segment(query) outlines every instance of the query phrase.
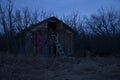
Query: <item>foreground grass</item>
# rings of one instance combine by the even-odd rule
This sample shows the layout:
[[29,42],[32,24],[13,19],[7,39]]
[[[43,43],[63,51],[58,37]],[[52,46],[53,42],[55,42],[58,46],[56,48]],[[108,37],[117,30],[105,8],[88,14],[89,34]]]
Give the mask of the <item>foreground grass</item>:
[[96,57],[88,58],[84,57],[78,58],[67,58],[63,59],[55,58],[42,58],[38,56],[29,56],[15,55],[17,56],[7,54],[5,55],[0,55],[0,80],[102,80],[100,79],[107,80],[120,80],[120,60],[119,58],[111,57],[103,58],[105,57]]

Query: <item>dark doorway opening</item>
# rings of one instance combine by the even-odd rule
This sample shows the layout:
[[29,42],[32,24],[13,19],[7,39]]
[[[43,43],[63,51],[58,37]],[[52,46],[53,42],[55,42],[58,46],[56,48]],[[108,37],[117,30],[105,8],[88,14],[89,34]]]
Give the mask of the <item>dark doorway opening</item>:
[[56,22],[48,21],[48,29],[51,29],[55,31],[56,29],[56,24],[57,26]]
[[[47,23],[48,29],[48,33],[50,29],[51,30],[52,28],[53,31],[57,31],[56,30],[57,23],[53,21],[48,21],[48,25]],[[55,58],[57,55],[56,51],[57,53],[56,48],[55,42],[52,49],[53,49],[52,52],[54,53],[52,53]]]

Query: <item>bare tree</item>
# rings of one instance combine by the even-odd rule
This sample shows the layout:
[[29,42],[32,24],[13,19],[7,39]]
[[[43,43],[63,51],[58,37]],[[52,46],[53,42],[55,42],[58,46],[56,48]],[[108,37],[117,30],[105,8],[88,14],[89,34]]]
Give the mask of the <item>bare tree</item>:
[[22,18],[21,11],[20,10],[16,10],[14,17],[14,21],[15,23],[14,24],[17,29],[18,32],[22,31],[23,24],[22,23]]
[[63,16],[63,18],[62,18],[64,22],[72,28],[79,34],[84,34],[85,33],[85,29],[82,27],[84,27],[84,23],[79,14],[78,13],[78,12],[73,11],[73,13],[71,15],[67,16]]
[[3,28],[5,35],[7,32],[7,27],[6,22],[7,24],[5,17],[6,17],[5,10],[2,4],[0,4],[0,23]]
[[100,36],[106,36],[115,35],[116,34],[119,27],[119,14],[116,10],[112,8],[108,9],[105,9],[101,8],[98,12],[97,14],[94,14],[90,16],[91,17],[86,19],[86,23],[89,29],[94,33]]
[[40,14],[39,14],[38,10],[36,10],[32,13],[34,14],[31,14],[31,24],[35,24],[38,23]]
[[29,26],[31,21],[31,17],[30,12],[28,8],[24,8],[23,11],[23,27],[25,27],[25,28]]
[[12,37],[14,30],[15,32],[14,27],[14,20],[13,16],[14,18],[13,11],[13,1],[11,0],[6,0],[5,3],[1,3],[0,6],[0,22],[4,30],[5,35],[6,34],[9,32],[10,32],[9,36],[10,34]]
[[14,48],[15,38],[14,39],[15,33],[14,19],[13,8],[13,1],[11,0],[6,0],[5,3],[0,4],[0,23],[2,26],[4,30],[5,35],[4,33],[3,38],[3,43],[4,45],[3,46],[7,48],[5,49],[9,51],[12,50]]
[[7,9],[7,16],[6,14],[7,18],[7,22],[8,20],[7,24],[8,22],[8,26],[10,30],[10,34],[13,35],[14,30],[13,21],[13,1],[11,0],[7,0],[7,5],[6,3]]

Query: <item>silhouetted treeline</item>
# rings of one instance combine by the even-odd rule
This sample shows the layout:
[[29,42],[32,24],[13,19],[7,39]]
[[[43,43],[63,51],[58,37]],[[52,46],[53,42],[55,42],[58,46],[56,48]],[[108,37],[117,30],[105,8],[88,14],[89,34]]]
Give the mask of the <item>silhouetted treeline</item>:
[[64,22],[68,24],[70,26],[76,31],[75,40],[75,56],[106,56],[120,56],[120,22],[120,11],[118,11],[113,8],[100,8],[97,13],[92,15],[88,17],[81,18],[78,13],[73,11],[73,13],[72,14],[68,16],[64,16],[63,18]]
[[[78,12],[73,11],[71,15],[65,16],[62,17],[62,20],[76,31],[75,36],[75,42],[74,49],[75,47],[75,52],[74,56],[97,56],[95,55],[104,56],[109,56],[113,55],[116,56],[120,56],[120,11],[116,10],[113,8],[102,8],[98,10],[96,14],[92,14],[91,16],[87,17],[81,17],[78,13]],[[51,13],[47,13],[47,12],[43,10],[44,11],[39,12],[36,10],[33,12],[32,12],[27,8],[26,8],[19,10],[14,10],[13,4],[12,0],[5,0],[8,2],[4,4],[2,2],[0,5],[0,27],[4,28],[0,35],[0,51],[7,52],[16,53],[18,52],[20,43],[19,42],[17,39],[16,35],[24,29],[28,27],[32,24],[34,24],[40,21],[53,15],[55,15]]]

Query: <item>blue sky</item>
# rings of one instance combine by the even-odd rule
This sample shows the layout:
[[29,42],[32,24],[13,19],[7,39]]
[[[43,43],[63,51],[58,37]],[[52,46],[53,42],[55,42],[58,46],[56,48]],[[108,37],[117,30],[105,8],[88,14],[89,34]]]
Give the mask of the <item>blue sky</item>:
[[[107,7],[107,8],[112,6],[113,7],[116,9],[120,10],[120,0],[12,0],[14,1],[14,5],[15,9],[21,9],[27,7],[31,10],[33,11],[35,9],[40,10],[38,11],[44,10],[48,12],[53,12],[57,14],[58,16],[67,15],[71,13],[72,13],[73,10],[79,12],[80,15],[84,16],[84,15],[88,16],[93,13],[97,12],[98,9],[102,7]],[[1,2],[6,0],[0,0],[0,2]]]
[[[63,15],[68,15],[72,13],[73,10],[78,12],[81,16],[88,16],[93,13],[96,13],[99,8],[104,7],[111,7],[111,6],[115,8],[116,9],[120,10],[120,0],[13,0],[14,2],[14,8],[17,9],[21,9],[27,7],[32,11],[35,9],[39,10],[40,11],[44,9],[45,10],[48,12],[53,12],[59,16],[60,17],[64,16],[62,15],[65,14]],[[0,0],[0,2],[1,2],[5,0]]]
[[16,10],[17,9],[21,9],[19,8],[27,7],[31,10],[32,10],[36,9],[40,11],[41,10],[43,9],[49,12],[49,11],[52,12],[56,13],[58,16],[62,16],[63,14],[67,15],[69,14],[74,10],[79,12],[82,16],[85,15],[89,16],[91,14],[96,12],[99,8],[104,7],[110,7],[110,6],[114,7],[119,10],[120,10],[120,0],[14,0]]

